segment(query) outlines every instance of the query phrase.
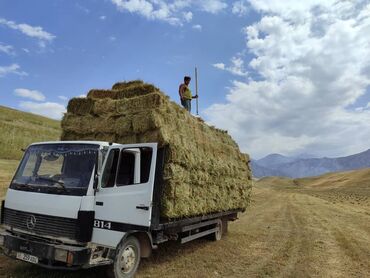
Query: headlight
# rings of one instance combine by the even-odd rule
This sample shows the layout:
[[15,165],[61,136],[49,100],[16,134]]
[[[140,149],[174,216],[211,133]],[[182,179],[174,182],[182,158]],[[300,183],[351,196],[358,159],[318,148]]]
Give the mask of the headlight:
[[57,261],[66,262],[67,260],[68,251],[67,250],[59,249],[55,249],[54,259]]

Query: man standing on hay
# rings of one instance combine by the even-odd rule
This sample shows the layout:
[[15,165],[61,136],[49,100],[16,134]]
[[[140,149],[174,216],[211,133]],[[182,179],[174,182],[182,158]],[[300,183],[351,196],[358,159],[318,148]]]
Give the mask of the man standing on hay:
[[192,77],[186,76],[184,78],[184,83],[182,83],[179,87],[179,93],[181,101],[182,106],[189,112],[191,112],[191,99],[198,98],[197,94],[196,96],[192,96],[192,93],[190,89],[189,90],[189,85]]

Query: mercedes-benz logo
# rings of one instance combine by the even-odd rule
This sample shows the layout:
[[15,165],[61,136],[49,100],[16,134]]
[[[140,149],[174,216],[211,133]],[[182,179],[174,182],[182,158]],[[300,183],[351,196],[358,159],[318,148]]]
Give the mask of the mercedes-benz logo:
[[33,215],[31,215],[27,217],[26,223],[27,227],[29,230],[33,230],[35,228],[36,224],[36,217]]

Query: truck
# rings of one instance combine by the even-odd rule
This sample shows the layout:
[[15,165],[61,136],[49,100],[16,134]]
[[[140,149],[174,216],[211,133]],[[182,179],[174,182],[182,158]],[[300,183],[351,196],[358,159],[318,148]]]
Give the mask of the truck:
[[163,189],[163,171],[166,148],[154,143],[125,144],[97,141],[56,141],[35,143],[28,146],[7,191],[6,197],[1,206],[0,244],[6,256],[48,268],[74,270],[102,266],[106,266],[110,275],[117,278],[133,277],[137,271],[141,258],[148,258],[154,250],[162,243],[173,240],[185,243],[201,237],[208,237],[218,242],[227,231],[229,221],[236,220],[241,209],[214,212],[203,215],[173,219],[163,218],[160,211],[161,196]]

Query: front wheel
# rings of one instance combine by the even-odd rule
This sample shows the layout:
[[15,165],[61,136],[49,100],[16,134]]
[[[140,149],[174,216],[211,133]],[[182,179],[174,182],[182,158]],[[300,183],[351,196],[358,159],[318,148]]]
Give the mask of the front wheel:
[[141,256],[140,251],[140,244],[138,240],[134,237],[128,237],[120,243],[116,251],[116,255],[113,264],[109,268],[109,276],[116,278],[129,278],[134,277],[139,265]]

